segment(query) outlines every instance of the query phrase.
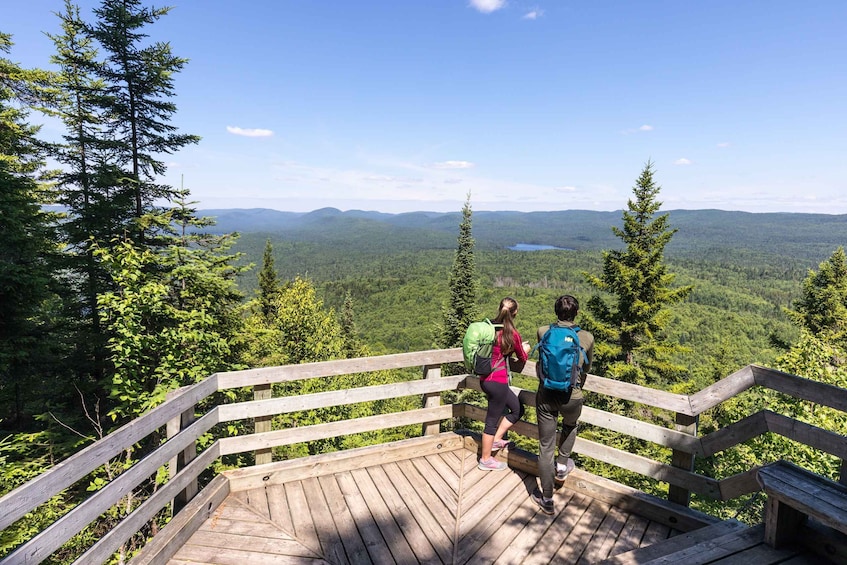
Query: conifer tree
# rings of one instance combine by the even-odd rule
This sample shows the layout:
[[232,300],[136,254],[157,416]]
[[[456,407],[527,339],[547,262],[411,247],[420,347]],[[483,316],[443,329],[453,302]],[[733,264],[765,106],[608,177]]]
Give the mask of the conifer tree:
[[143,47],[142,42],[147,36],[144,32],[144,27],[152,24],[169,12],[171,8],[147,8],[141,6],[140,0],[103,0],[99,8],[95,9],[96,22],[89,28],[89,32],[102,48],[106,59],[97,67],[98,75],[105,83],[104,111],[112,118],[108,132],[114,139],[113,149],[117,157],[117,166],[126,172],[133,197],[134,215],[137,219],[150,210],[157,199],[171,201],[177,193],[171,186],[156,183],[156,178],[166,172],[165,163],[160,160],[160,155],[174,153],[185,146],[200,141],[198,136],[177,133],[177,128],[169,120],[176,111],[176,105],[170,100],[174,96],[173,76],[184,67],[187,60],[173,55],[169,43],[157,42]]
[[596,369],[598,373],[632,382],[646,384],[673,377],[681,369],[670,361],[671,354],[681,350],[680,346],[667,340],[666,329],[670,313],[667,307],[684,299],[693,290],[691,286],[671,287],[675,275],[668,272],[663,256],[665,247],[677,230],[669,227],[668,214],[658,215],[662,203],[656,200],[661,189],[653,180],[653,163],[648,161],[633,189],[634,198],[628,200],[628,208],[623,213],[623,228],[613,227],[613,233],[627,245],[624,250],[608,250],[603,252],[603,271],[600,277],[585,273],[587,282],[598,291],[612,295],[613,305],[608,305],[600,295],[592,296],[581,316],[585,325],[593,331],[597,340],[595,347]]
[[262,316],[268,321],[274,319],[276,299],[280,291],[278,279],[274,264],[273,249],[270,239],[267,239],[263,255],[262,267],[258,275],[258,287],[260,307]]
[[364,356],[368,354],[368,350],[361,341],[358,332],[355,321],[355,315],[353,303],[352,293],[348,290],[345,295],[340,318],[340,322],[342,331],[342,338],[344,342],[344,353],[346,358],[354,358]]
[[103,246],[109,244],[131,217],[131,193],[114,190],[120,174],[109,162],[110,140],[105,138],[106,119],[100,107],[104,93],[104,83],[95,77],[97,50],[80,16],[78,7],[65,0],[65,11],[60,15],[62,34],[49,35],[57,49],[51,60],[59,69],[56,75],[56,87],[51,93],[46,112],[61,119],[67,130],[63,143],[49,144],[51,157],[65,167],[55,179],[59,193],[58,200],[67,209],[68,217],[60,226],[66,246],[65,268],[73,274],[77,298],[67,305],[69,320],[78,336],[76,360],[72,368],[80,375],[91,374],[96,382],[102,378],[105,370],[103,345],[106,338],[100,325],[97,295],[110,290],[108,275],[94,258],[93,243]]
[[795,304],[795,310],[786,310],[789,316],[795,324],[825,341],[843,346],[847,345],[847,258],[843,247],[839,247],[826,261],[820,264],[817,272],[810,270],[802,285],[802,294]]
[[478,286],[474,254],[475,241],[472,236],[472,209],[470,203],[470,194],[468,194],[462,210],[462,220],[460,224],[456,250],[453,264],[449,277],[450,302],[444,312],[440,335],[437,341],[440,348],[449,348],[461,346],[463,336],[467,326],[477,318],[478,314],[477,302]]

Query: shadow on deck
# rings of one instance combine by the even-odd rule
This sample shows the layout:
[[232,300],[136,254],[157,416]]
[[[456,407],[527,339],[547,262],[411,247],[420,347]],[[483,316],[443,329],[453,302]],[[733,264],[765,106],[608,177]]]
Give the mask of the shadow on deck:
[[534,456],[518,450],[502,454],[511,467],[502,473],[478,470],[476,437],[446,432],[436,436],[230,471],[219,477],[144,548],[132,563],[211,564],[318,563],[444,563],[599,563],[608,559],[614,563],[781,563],[817,563],[796,548],[776,550],[763,543],[761,529],[749,529],[736,522],[724,522],[576,469],[555,495],[556,513],[552,516],[543,514],[528,496],[535,487]]

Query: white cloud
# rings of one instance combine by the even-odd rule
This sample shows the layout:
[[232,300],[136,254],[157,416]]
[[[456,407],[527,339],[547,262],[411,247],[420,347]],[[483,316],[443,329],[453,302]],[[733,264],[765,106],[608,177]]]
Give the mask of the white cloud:
[[730,143],[728,142],[722,142],[717,144],[717,147],[722,148],[726,148],[730,146]]
[[237,135],[248,137],[269,137],[273,135],[273,131],[267,129],[247,128],[243,128],[232,126],[227,126],[226,128],[228,132],[232,134]]
[[524,15],[522,19],[535,20],[542,16],[544,14],[543,10],[539,9],[534,9]]
[[651,125],[645,124],[635,129],[631,128],[622,131],[623,135],[629,135],[634,134],[640,132],[648,132],[653,131],[654,127]]
[[447,161],[437,162],[432,164],[432,167],[438,169],[468,169],[473,168],[475,164],[467,161],[449,160]]
[[681,158],[674,161],[675,166],[676,165],[686,166],[692,164],[692,161],[686,158]]
[[485,13],[490,13],[503,8],[506,4],[505,0],[470,0],[469,5],[480,12]]
[[571,193],[576,192],[577,188],[573,186],[562,186],[554,189],[557,192],[562,192]]

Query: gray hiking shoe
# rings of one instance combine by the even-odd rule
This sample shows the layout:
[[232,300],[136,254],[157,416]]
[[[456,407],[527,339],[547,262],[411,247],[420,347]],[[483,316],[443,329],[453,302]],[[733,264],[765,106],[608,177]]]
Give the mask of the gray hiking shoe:
[[537,489],[531,493],[531,499],[538,505],[542,512],[548,515],[553,515],[555,511],[553,502],[552,498],[545,498],[540,491]]
[[555,477],[556,481],[560,482],[564,482],[568,475],[574,470],[575,466],[574,462],[571,458],[567,458],[567,463],[563,465],[559,463],[556,464],[556,472]]

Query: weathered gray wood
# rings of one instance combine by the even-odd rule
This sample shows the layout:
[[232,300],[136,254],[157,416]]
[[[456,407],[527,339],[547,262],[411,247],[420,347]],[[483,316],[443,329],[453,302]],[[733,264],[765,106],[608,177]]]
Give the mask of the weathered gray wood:
[[465,377],[460,375],[433,380],[421,380],[386,384],[359,388],[284,397],[256,401],[219,405],[221,421],[227,421],[330,407],[370,401],[454,390],[464,381]]
[[843,435],[816,427],[806,423],[766,410],[765,415],[769,431],[836,456],[843,459],[847,457],[847,442]]
[[761,490],[756,479],[756,475],[757,469],[754,468],[720,480],[720,500],[729,500]]
[[552,556],[556,555],[570,533],[582,519],[593,501],[590,497],[576,493],[572,493],[567,505],[559,514],[555,516],[552,522],[545,522],[542,514],[536,516],[539,522],[545,523],[547,529],[545,533],[536,544],[532,552],[522,562],[527,565],[548,565]]
[[[262,415],[253,418],[254,426],[254,433],[259,434],[272,431],[272,425],[273,415]],[[267,400],[272,398],[272,384],[258,384],[253,387],[253,397],[255,401]],[[272,462],[272,448],[265,448],[263,449],[257,449],[254,454],[254,460],[256,465],[266,464]]]
[[[286,498],[290,508],[291,515],[297,519],[292,519],[293,528],[292,532],[298,541],[302,543],[307,547],[320,554],[320,543],[315,525],[311,515],[309,501],[306,496],[301,482],[294,482],[285,485]],[[271,503],[269,499],[268,503],[270,508]]]
[[717,518],[645,493],[633,488],[583,471],[579,469],[575,469],[568,478],[564,486],[578,493],[620,508],[626,511],[636,513],[654,522],[660,523],[681,531],[689,531],[719,522]]
[[130,561],[130,565],[164,565],[216,509],[229,493],[228,482],[222,475],[218,475],[193,499],[155,536],[146,544],[139,554]]
[[[195,406],[181,413],[179,417],[168,421],[166,429],[167,438],[170,439],[196,421]],[[171,479],[197,456],[197,444],[193,441],[182,453],[171,459],[169,466],[169,474]],[[185,489],[176,495],[172,503],[172,514],[176,514],[198,492],[198,485],[196,479],[185,485]],[[189,387],[182,387],[174,391],[170,391],[165,397],[170,400],[183,393]]]
[[395,563],[413,563],[417,561],[415,554],[396,522],[382,494],[376,487],[366,469],[358,469],[350,472],[357,488],[366,504],[370,514],[373,518],[376,526],[390,551]]
[[266,448],[340,436],[406,425],[416,424],[437,419],[447,419],[452,417],[453,411],[451,406],[441,406],[434,408],[416,410],[383,415],[371,416],[329,423],[280,430],[247,436],[237,436],[220,439],[222,455],[240,453],[262,448]]
[[215,460],[219,457],[218,445],[214,443],[198,457],[188,464],[174,477],[162,486],[129,515],[104,535],[75,562],[81,565],[93,563],[104,563],[116,552],[121,545],[137,532],[176,496],[192,484],[196,486],[198,475]]
[[[689,397],[691,409],[690,415],[698,415],[747,390],[755,385],[755,380],[751,367],[747,366],[736,372],[726,377]],[[678,412],[686,413],[683,410]]]
[[220,390],[280,382],[287,382],[312,378],[352,374],[429,365],[436,365],[463,361],[462,348],[434,350],[351,359],[252,369],[239,371],[216,373]]
[[798,542],[815,554],[820,556],[828,560],[833,563],[847,563],[847,536],[835,531],[830,528],[812,520],[805,523],[802,531],[797,535]]
[[429,498],[434,496],[428,488],[424,488],[412,483],[411,479],[402,472],[396,463],[391,463],[383,466],[384,473],[390,480],[392,485],[401,497],[406,507],[422,530],[426,535],[426,539],[443,563],[450,563],[453,555],[453,525],[442,520],[436,510],[429,504]]
[[309,508],[315,522],[324,526],[316,529],[323,554],[331,563],[348,563],[342,543],[337,530],[334,526],[333,516],[317,478],[312,477],[302,480],[304,493],[309,501]]
[[754,374],[756,384],[780,392],[787,394],[795,398],[803,399],[839,410],[847,413],[847,390],[828,384],[756,365],[750,365]]
[[786,461],[779,461],[758,469],[757,478],[768,498],[765,519],[765,538],[768,544],[774,547],[779,547],[794,540],[807,516],[811,516],[827,526],[847,534],[847,487],[808,471]]
[[692,410],[688,396],[675,394],[650,388],[588,374],[583,390],[611,396],[658,408],[690,415],[698,414]]
[[19,563],[39,563],[87,525],[106,511],[145,479],[150,476],[214,425],[217,421],[217,415],[213,410],[174,438],[118,476],[86,500],[6,556],[8,564]]
[[[755,526],[736,532],[723,535],[660,557],[650,562],[655,565],[676,565],[682,563],[693,565],[712,563],[720,559],[750,551],[762,545],[762,526]],[[797,552],[783,552],[775,561],[779,562]],[[756,563],[767,563],[767,561],[761,559],[751,562]]]
[[624,527],[609,555],[613,556],[639,548],[642,540],[647,528],[650,524],[650,520],[636,514],[630,514]]
[[[675,448],[672,453],[672,466],[688,472],[694,472],[694,455],[688,450],[683,450]],[[694,438],[697,434],[697,429],[698,417],[677,413],[675,419],[675,423],[677,431]],[[690,505],[690,491],[670,483],[668,493],[668,500],[672,502],[686,506]]]
[[[580,418],[580,422],[594,425],[641,439],[680,451],[690,455],[694,454],[703,455],[700,441],[696,436],[696,424],[692,431],[674,430],[634,419],[585,406],[582,411]],[[683,417],[696,420],[696,418],[688,415],[679,415]]]
[[425,453],[454,450],[463,448],[464,438],[453,433],[447,432],[434,436],[429,436],[404,440],[385,445],[376,445],[337,452],[317,455],[304,459],[276,462],[269,468],[248,467],[224,472],[230,481],[230,487],[233,492],[296,480],[330,474],[337,471],[382,464],[389,462],[402,460]]
[[[438,393],[428,393],[424,395],[423,408],[434,408],[441,405],[441,395],[439,391]],[[429,365],[424,367],[423,372],[423,377],[425,380],[430,379],[439,379],[441,376],[441,365]],[[440,421],[432,421],[423,424],[423,435],[437,435],[440,431]]]
[[764,412],[758,412],[722,428],[706,436],[700,438],[704,456],[708,457],[758,436],[768,432],[768,424]]
[[185,392],[173,400],[166,402],[57,464],[49,470],[0,498],[0,530],[4,529],[27,513],[85,476],[131,446],[165,425],[217,389],[217,380],[211,377],[187,388]]
[[611,507],[594,499],[589,505],[586,511],[571,531],[566,533],[566,537],[555,555],[553,562],[558,563],[578,563],[580,556],[596,532],[598,527]]
[[627,515],[616,507],[612,506],[584,551],[578,563],[593,565],[599,561],[608,557],[613,547],[618,536],[621,532],[626,522]]
[[714,498],[720,498],[720,489],[718,481],[693,473],[674,468],[670,465],[663,463],[597,443],[578,437],[575,442],[574,451],[587,455],[595,459],[625,468],[643,475],[684,488],[688,490]]
[[324,493],[341,540],[350,563],[354,564],[361,563],[370,563],[374,562],[369,555],[365,542],[358,529],[344,492],[336,480],[335,475],[321,477],[318,479]]
[[[286,531],[293,532],[295,531],[294,521],[286,492],[286,484],[277,484],[241,492],[233,494],[239,494],[244,492],[263,491],[266,499],[270,520]],[[297,519],[304,519],[301,515]]]
[[634,565],[646,563],[663,556],[705,541],[720,537],[727,534],[744,530],[748,527],[735,520],[729,520],[693,530],[645,547],[635,549],[612,556],[602,561],[599,565]]
[[413,501],[401,496],[388,476],[383,467],[369,467],[367,471],[374,486],[383,498],[385,503],[412,550],[418,563],[433,564],[442,563],[431,541],[419,521],[415,519],[412,511]]

